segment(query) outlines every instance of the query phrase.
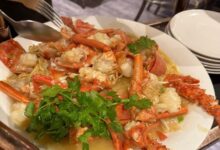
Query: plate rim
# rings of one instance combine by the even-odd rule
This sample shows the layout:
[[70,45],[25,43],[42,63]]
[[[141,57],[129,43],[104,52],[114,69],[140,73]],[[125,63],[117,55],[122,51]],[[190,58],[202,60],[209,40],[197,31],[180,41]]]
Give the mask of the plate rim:
[[206,10],[200,9],[189,9],[191,10],[186,10],[179,13],[173,16],[169,23],[169,29],[171,30],[169,30],[174,37],[183,44],[191,50],[196,53],[205,57],[210,57],[208,58],[212,59],[219,61],[218,60],[220,61],[220,57],[210,56],[205,55],[207,54],[201,53],[187,45],[187,43],[186,43],[180,40],[182,39],[173,31],[175,29],[170,27],[173,25],[174,25],[177,19],[178,17],[179,19],[179,15],[183,15],[187,14],[191,12],[203,13],[206,12],[214,14],[218,14],[220,19],[220,13],[219,13],[215,11]]
[[[215,95],[213,85],[209,76],[207,72],[203,66],[199,61],[193,54],[190,50],[189,50],[182,44],[178,41],[174,39],[171,37],[170,37],[167,35],[165,33],[158,30],[154,28],[147,26],[148,28],[152,30],[152,32],[158,32],[165,35],[162,36],[166,35],[164,36],[168,36],[170,38],[171,38],[177,42],[175,43],[177,43],[187,51],[189,51],[186,53],[190,53],[190,56],[191,54],[193,58],[194,56],[197,62],[198,64],[199,62],[199,67],[204,68],[201,70],[204,70],[204,74],[205,72],[207,77],[208,77],[207,81],[208,81],[212,89],[208,89],[210,90],[214,93],[211,93]],[[135,22],[130,20],[117,18],[117,19],[126,21],[140,24],[145,26],[147,25],[141,24],[143,23]],[[205,138],[204,136],[203,140]],[[202,143],[202,141],[199,142]],[[197,146],[199,146],[198,144]],[[211,129],[211,126],[210,127]]]

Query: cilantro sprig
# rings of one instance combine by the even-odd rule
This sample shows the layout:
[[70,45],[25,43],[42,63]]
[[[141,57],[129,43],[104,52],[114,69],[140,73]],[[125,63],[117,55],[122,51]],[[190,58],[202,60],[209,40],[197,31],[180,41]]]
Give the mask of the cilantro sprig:
[[128,44],[129,51],[133,53],[133,54],[137,54],[141,52],[142,50],[147,49],[151,49],[154,45],[155,47],[156,43],[155,41],[151,39],[146,36],[142,36],[134,42],[130,44]]
[[42,91],[42,99],[39,106],[35,112],[35,106],[32,102],[28,104],[25,111],[25,115],[30,118],[30,122],[27,131],[32,132],[36,134],[36,138],[40,138],[45,135],[49,135],[53,140],[58,141],[69,135],[70,130],[75,128],[84,127],[88,128],[84,134],[78,137],[78,141],[82,143],[83,149],[87,150],[89,149],[88,138],[92,136],[93,137],[99,137],[110,138],[110,134],[109,129],[110,129],[116,132],[123,132],[123,128],[119,121],[118,121],[115,109],[116,105],[123,103],[126,109],[130,109],[133,105],[134,106],[140,109],[149,108],[152,104],[149,100],[145,99],[140,99],[136,94],[127,99],[120,99],[116,93],[112,91],[107,93],[110,99],[102,96],[96,91],[86,92],[80,92],[80,82],[77,77],[72,81],[68,81],[68,89],[63,89],[59,86],[55,85],[46,89]]

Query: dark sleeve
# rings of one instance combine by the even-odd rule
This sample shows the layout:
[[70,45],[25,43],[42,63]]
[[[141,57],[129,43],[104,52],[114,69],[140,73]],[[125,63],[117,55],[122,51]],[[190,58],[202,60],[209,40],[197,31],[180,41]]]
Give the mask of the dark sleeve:
[[[32,10],[27,8],[22,4],[20,3],[7,0],[0,0],[0,9],[2,10],[9,16],[15,20],[33,20],[41,22],[45,22],[49,20],[45,18],[45,17],[35,11]],[[13,37],[14,35],[15,37],[16,33],[10,25],[9,24],[11,31]],[[51,4],[51,0],[46,0],[47,2]],[[6,20],[6,24],[8,24],[7,22]]]

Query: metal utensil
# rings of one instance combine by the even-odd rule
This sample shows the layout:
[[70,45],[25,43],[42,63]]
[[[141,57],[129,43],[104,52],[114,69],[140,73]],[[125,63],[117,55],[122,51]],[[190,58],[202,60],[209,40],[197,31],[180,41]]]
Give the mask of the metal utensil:
[[33,40],[44,42],[56,41],[61,38],[61,34],[59,32],[52,28],[46,25],[45,24],[30,20],[16,21],[11,18],[8,16],[0,9],[0,13],[14,28],[17,33],[22,37]]
[[52,22],[59,28],[60,28],[64,25],[62,19],[60,17],[53,9],[45,0],[10,0],[13,1],[21,3],[28,8],[36,11],[41,14]]
[[39,148],[37,147],[25,138],[20,135],[8,127],[3,123],[0,120],[0,149],[7,150],[19,150],[17,149],[22,150],[39,150]]

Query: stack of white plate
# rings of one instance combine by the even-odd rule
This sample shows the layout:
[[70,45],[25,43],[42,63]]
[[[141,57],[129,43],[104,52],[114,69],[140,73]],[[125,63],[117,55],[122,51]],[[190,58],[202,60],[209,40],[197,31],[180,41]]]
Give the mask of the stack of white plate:
[[204,10],[188,10],[177,14],[173,17],[169,23],[166,28],[166,32],[173,37],[179,41],[191,50],[197,57],[202,63],[208,72],[212,74],[220,74],[220,13]]

